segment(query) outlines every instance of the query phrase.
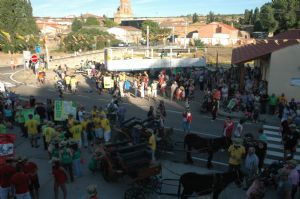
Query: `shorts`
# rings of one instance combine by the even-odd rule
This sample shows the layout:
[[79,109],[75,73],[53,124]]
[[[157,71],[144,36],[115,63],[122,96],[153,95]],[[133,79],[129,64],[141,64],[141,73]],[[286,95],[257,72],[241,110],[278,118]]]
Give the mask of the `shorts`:
[[97,128],[99,129],[95,129],[95,137],[98,138],[103,138],[103,129],[101,128]]
[[105,142],[109,142],[111,138],[111,131],[107,132],[104,132],[104,138]]
[[29,138],[33,140],[38,138],[38,135],[36,134],[29,134]]
[[12,190],[11,187],[8,187],[4,188],[0,187],[0,198],[3,199],[8,199],[8,193]]

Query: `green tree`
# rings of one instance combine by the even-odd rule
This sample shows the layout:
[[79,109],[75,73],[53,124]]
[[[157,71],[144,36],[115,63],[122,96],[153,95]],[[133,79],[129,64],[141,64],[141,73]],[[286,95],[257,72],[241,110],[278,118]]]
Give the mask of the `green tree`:
[[99,26],[100,24],[97,18],[95,17],[88,17],[86,20],[84,25],[89,26]]
[[156,22],[149,20],[147,20],[142,23],[142,34],[144,38],[147,38],[147,26],[149,26],[149,38],[150,42],[157,42],[159,40],[158,37],[160,30],[159,24]]
[[71,28],[73,32],[76,32],[80,30],[80,28],[81,30],[83,25],[82,21],[77,18],[75,18],[72,23],[72,27]]
[[105,18],[104,22],[104,26],[109,28],[114,27],[119,25],[112,20],[107,18]]
[[274,11],[271,4],[269,2],[261,7],[260,20],[261,24],[263,29],[269,32],[274,32],[276,31],[278,27],[278,23],[275,18],[274,15]]
[[250,10],[246,9],[244,13],[244,25],[250,25],[254,23],[252,21],[253,17],[253,10]]
[[38,43],[32,44],[29,38],[31,37],[35,38],[38,34],[38,28],[35,22],[35,20],[32,14],[32,8],[30,0],[0,0],[0,30],[6,33],[10,37],[4,37],[0,40],[0,44],[5,52],[16,52],[21,51],[25,49],[32,48],[32,45],[34,45]]
[[197,13],[194,13],[192,17],[193,23],[199,22],[199,17]]
[[113,36],[106,32],[101,31],[97,29],[82,29],[76,32],[72,32],[67,35],[64,39],[61,45],[61,49],[68,51],[77,51],[80,49],[84,51],[86,51],[96,49],[103,49],[104,47],[108,47],[108,45],[109,41],[111,45],[121,42],[117,40]]
[[259,22],[259,18],[260,12],[258,7],[256,7],[253,14],[252,18],[252,22],[253,26],[258,20]]
[[211,23],[215,21],[215,15],[211,10],[208,15],[206,17],[206,21],[207,23]]
[[297,19],[297,9],[299,9],[299,7],[297,7],[299,4],[299,0],[273,0],[272,2],[272,6],[274,10],[274,17],[278,22],[278,27],[277,32],[288,30],[288,29],[296,27],[298,22]]

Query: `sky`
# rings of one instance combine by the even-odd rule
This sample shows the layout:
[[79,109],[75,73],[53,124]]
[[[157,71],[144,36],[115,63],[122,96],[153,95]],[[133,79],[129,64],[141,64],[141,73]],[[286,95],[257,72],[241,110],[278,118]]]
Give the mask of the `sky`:
[[[271,0],[131,0],[132,7],[135,17],[155,17],[178,16],[196,13],[206,15],[209,11],[213,11],[214,13],[227,14],[243,14],[245,9],[255,9],[255,7],[261,7],[265,3]],[[112,18],[120,3],[120,0],[31,0],[34,16],[41,16],[60,17],[70,15],[78,15],[86,13],[92,13],[100,16],[105,15]]]

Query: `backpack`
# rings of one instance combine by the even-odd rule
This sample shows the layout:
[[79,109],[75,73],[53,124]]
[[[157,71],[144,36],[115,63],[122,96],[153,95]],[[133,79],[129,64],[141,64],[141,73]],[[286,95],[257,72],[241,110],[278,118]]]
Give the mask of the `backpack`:
[[63,150],[61,157],[62,160],[61,160],[63,164],[68,164],[72,163],[72,157],[70,153],[68,152],[66,148],[64,149]]

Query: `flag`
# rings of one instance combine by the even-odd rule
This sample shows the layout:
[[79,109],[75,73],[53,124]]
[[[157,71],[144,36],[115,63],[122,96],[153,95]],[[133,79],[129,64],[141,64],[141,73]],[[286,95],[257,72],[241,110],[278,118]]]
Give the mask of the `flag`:
[[0,32],[6,39],[7,40],[10,42],[11,42],[11,37],[9,33],[4,31],[0,30]]
[[73,34],[72,37],[75,41],[76,43],[77,41],[77,39]]
[[21,40],[24,41],[25,41],[25,38],[19,34],[17,32],[16,34],[16,38]]

